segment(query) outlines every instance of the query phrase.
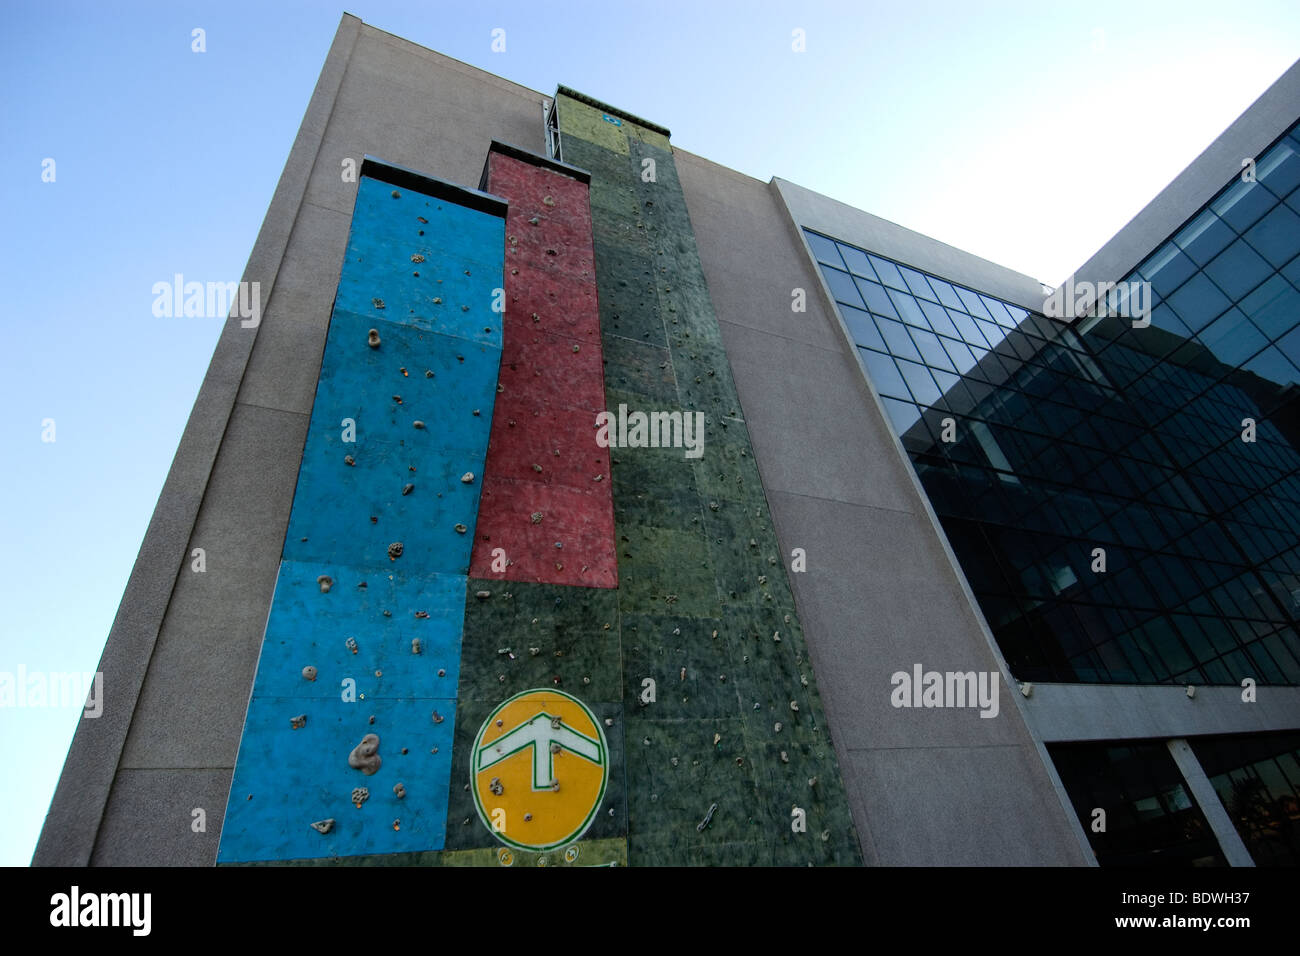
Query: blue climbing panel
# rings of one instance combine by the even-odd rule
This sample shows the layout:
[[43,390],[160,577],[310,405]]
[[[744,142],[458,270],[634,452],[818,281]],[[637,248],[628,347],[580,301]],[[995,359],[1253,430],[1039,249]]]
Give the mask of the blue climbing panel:
[[[468,569],[501,356],[500,289],[503,285],[505,202],[367,159],[360,181],[345,260],[334,306],[285,544],[224,820],[218,863],[440,850],[444,847]],[[349,765],[349,756],[367,734],[378,735],[380,768],[370,775]]]

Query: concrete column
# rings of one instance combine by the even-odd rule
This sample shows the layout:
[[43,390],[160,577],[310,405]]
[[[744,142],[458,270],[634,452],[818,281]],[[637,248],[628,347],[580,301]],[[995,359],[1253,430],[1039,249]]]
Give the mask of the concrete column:
[[1232,822],[1226,810],[1186,739],[1176,738],[1167,741],[1167,746],[1194,799],[1200,807],[1217,839],[1230,866],[1254,867],[1255,863]]

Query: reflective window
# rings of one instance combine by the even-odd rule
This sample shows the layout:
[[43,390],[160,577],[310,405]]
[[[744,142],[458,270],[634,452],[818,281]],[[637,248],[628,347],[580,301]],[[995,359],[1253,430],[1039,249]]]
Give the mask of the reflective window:
[[[826,280],[853,307],[839,306],[874,384],[1012,671],[1021,680],[1127,683],[1300,684],[1300,360],[1300,257],[1283,260],[1299,237],[1300,185],[1292,188],[1290,208],[1271,189],[1243,190],[1231,184],[1121,282],[1152,281],[1158,291],[1147,327],[1111,316],[1071,326],[883,255],[822,236],[837,248]],[[1282,189],[1288,184],[1300,145],[1289,141],[1279,161],[1268,151],[1257,162]],[[840,264],[864,271],[864,261],[881,281],[850,277]],[[936,422],[951,414],[957,429],[949,442]],[[1242,441],[1244,418],[1255,421],[1255,441]],[[1100,552],[1105,570],[1093,570]]]
[[[1049,744],[1048,751],[1101,867],[1220,867],[1228,865],[1201,809],[1197,806],[1163,741],[1132,743]],[[1102,819],[1104,813],[1104,828],[1094,825]]]
[[1190,741],[1193,751],[1256,865],[1300,866],[1300,732],[1194,738]]

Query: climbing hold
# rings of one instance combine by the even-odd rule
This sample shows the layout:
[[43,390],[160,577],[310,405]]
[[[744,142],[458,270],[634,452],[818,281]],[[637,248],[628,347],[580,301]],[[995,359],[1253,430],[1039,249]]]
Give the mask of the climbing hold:
[[348,637],[345,643],[346,647],[354,654],[356,654],[358,650],[358,646],[354,637]]
[[412,424],[414,428],[418,430],[422,430],[426,427],[424,421],[420,420],[414,420]]
[[445,677],[446,671],[445,673],[445,669],[440,668],[437,673],[437,676],[441,677]]
[[428,619],[430,615],[426,611],[420,610],[413,613],[416,619]]
[[399,782],[393,786],[393,792],[398,799],[404,798],[406,794],[406,789],[403,783]]
[[395,560],[402,555],[404,549],[402,542],[392,542],[387,549],[387,553],[391,560]]
[[403,496],[407,496],[413,491],[414,487],[414,483],[408,483],[403,486],[402,493]]
[[375,722],[375,715],[370,715],[368,719],[368,723],[372,726]]
[[369,793],[368,788],[363,787],[353,788],[351,796],[352,802],[357,809],[360,809],[362,805],[369,797]]
[[345,465],[350,466],[355,466],[355,458],[351,455],[346,455],[344,459]]
[[420,638],[412,638],[411,649],[412,653],[417,655],[422,652],[422,643]]
[[549,207],[553,207],[555,204],[555,200],[550,196],[548,195],[543,197],[543,204]]
[[406,367],[399,367],[399,371],[404,377],[408,377],[408,373]]
[[531,466],[534,472],[539,473],[543,471],[542,467],[539,464],[535,463]]
[[572,348],[572,352],[576,354],[580,351],[580,346],[579,344],[575,344]]
[[799,707],[796,701],[792,700],[790,703],[790,708],[792,712],[799,712]]
[[502,719],[498,719],[495,723],[495,725],[499,728],[503,726],[503,721]]
[[393,394],[392,399],[395,403],[399,405],[403,403],[401,396],[397,394]]
[[720,743],[721,739],[721,734],[715,732],[713,739],[713,743],[716,747]]
[[809,778],[808,782],[809,788],[817,786],[818,779],[815,775],[814,777]]
[[326,834],[331,831],[335,822],[333,818],[329,818],[324,820],[314,822],[310,824],[311,828],[322,834]]
[[825,842],[829,841],[831,831],[828,829],[822,831],[821,836],[822,841]]
[[301,729],[305,724],[307,718],[305,714],[291,717],[290,721],[292,729]]
[[444,719],[436,710],[432,712],[431,720],[435,724],[441,724]]
[[605,718],[605,725],[608,727],[612,727],[614,722],[612,718]]
[[398,190],[393,190],[391,193],[392,198],[400,198],[401,194]]
[[778,733],[782,731],[783,724],[779,721],[774,724],[774,732]]
[[525,822],[531,822],[532,818],[532,814],[530,813],[526,813],[524,817]]
[[317,579],[318,584],[322,593],[328,593],[332,586],[333,580],[329,575],[320,575]]
[[710,823],[717,808],[717,803],[712,803],[704,818],[697,826],[697,831],[702,832]]
[[529,647],[529,651],[531,656],[537,656],[540,652],[540,647]]
[[463,524],[459,523],[454,526],[454,530],[459,534],[465,534],[467,531],[467,527]]
[[466,472],[461,478],[461,482],[468,484],[473,483],[475,475],[471,472]]
[[489,788],[493,794],[499,796],[503,794],[504,788],[498,777],[493,777],[490,782]]
[[806,676],[801,674],[800,678],[801,686],[806,687],[810,686],[808,680]]
[[434,373],[430,370],[426,370],[425,375],[426,378],[435,378]]
[[536,524],[540,523],[543,519],[543,513],[539,512],[535,512],[530,515],[532,523]]
[[789,760],[788,761],[788,756],[786,751],[780,751],[780,759],[782,763],[788,764]]
[[309,681],[315,681],[318,672],[316,666],[308,665],[302,669],[302,677]]
[[774,632],[773,637],[772,636],[773,641],[777,643],[782,642],[780,637],[779,632]]
[[425,262],[425,257],[421,254],[411,254],[410,261],[417,264]]
[[[368,332],[368,345],[372,348],[377,348],[381,345],[381,340],[377,329],[372,328]],[[382,300],[375,300],[377,307],[382,308]]]
[[483,600],[490,598],[491,594],[490,590],[480,590],[476,592],[476,598]]
[[480,411],[479,409],[475,409],[471,412],[473,416],[478,417],[480,416]]
[[534,216],[528,220],[529,224],[535,226],[539,225],[540,221],[538,217]]
[[719,675],[719,681],[723,683],[725,683],[727,679],[726,674],[721,674],[723,675]]
[[684,681],[686,677],[686,668],[682,667],[680,671],[680,681]]
[[380,738],[375,734],[371,733],[364,736],[360,742],[353,750],[349,756],[348,761],[350,767],[361,770],[365,775],[373,775],[379,768],[382,761],[377,752],[380,744]]

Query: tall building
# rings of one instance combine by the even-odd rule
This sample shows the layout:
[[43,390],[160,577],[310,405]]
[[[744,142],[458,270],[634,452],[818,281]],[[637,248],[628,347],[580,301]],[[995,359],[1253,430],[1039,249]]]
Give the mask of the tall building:
[[107,709],[77,732],[34,859],[37,864],[417,863],[423,865],[975,865],[1239,865],[1295,863],[1300,852],[1300,574],[1296,390],[1300,375],[1300,64],[1292,69],[1052,297],[1034,280],[779,179],[764,184],[672,146],[669,129],[560,85],[552,96],[521,87],[344,16],[243,278],[260,285],[263,314],[226,323],[103,654]]

